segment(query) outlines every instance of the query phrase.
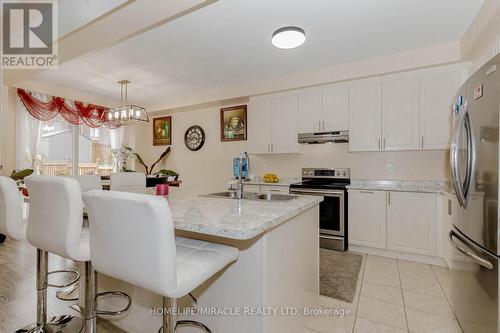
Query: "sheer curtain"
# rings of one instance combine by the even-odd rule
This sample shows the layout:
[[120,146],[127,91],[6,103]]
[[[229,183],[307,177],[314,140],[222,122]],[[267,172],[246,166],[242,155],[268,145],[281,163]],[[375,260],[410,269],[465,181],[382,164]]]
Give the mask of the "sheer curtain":
[[113,158],[113,164],[112,171],[113,173],[120,172],[122,168],[122,164],[120,160],[120,148],[122,147],[124,136],[124,130],[122,126],[118,128],[109,130],[109,137],[111,150]]
[[[25,169],[27,168],[34,169],[36,174],[40,172],[40,160],[39,149],[42,130],[42,122],[34,117],[29,113],[21,102],[17,99],[16,106],[17,112],[16,116],[17,128],[16,141],[17,139],[16,150],[16,169]],[[47,96],[41,94],[37,94],[37,98],[47,100]]]

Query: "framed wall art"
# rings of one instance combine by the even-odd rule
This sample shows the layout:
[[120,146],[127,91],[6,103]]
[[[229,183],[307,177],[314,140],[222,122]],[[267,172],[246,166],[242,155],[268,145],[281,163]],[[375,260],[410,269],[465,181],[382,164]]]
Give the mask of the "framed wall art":
[[153,118],[153,145],[156,146],[171,145],[172,143],[171,137],[172,133],[172,116],[164,116],[166,117]]
[[224,108],[220,108],[220,124],[221,140],[222,142],[247,140],[247,105],[239,105],[241,106],[236,106]]

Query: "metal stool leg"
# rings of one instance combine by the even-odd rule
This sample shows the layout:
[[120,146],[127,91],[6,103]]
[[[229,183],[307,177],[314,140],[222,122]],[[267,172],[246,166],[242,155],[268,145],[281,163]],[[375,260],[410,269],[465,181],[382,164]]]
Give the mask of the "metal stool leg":
[[93,268],[91,261],[84,262],[85,280],[85,298],[84,311],[85,325],[86,333],[95,333],[97,329],[96,322],[95,306],[94,302],[96,293],[97,274]]
[[165,333],[174,333],[175,331],[177,320],[176,312],[177,310],[177,301],[178,300],[166,297],[163,297],[163,324],[159,331]]
[[207,333],[212,333],[212,331],[206,326],[200,322],[196,321],[188,320],[180,320],[182,321],[177,321],[177,323],[176,328],[180,326],[196,326]]
[[58,289],[56,293],[56,297],[60,300],[67,301],[75,301],[79,299],[79,287],[80,289],[79,282],[75,283],[66,287]]
[[54,332],[65,333],[81,333],[83,328],[83,323],[80,318],[66,315],[51,318],[51,320],[47,323],[47,297],[48,275],[48,252],[38,249],[37,250],[36,277],[37,299],[37,319],[36,324],[33,324],[27,327],[16,331],[17,332],[44,333],[50,333]]
[[[171,298],[163,297],[163,326],[159,328],[159,333],[174,333],[179,326],[196,326],[207,333],[212,333],[212,331],[206,326],[200,322],[191,320],[183,320],[177,321],[177,300]],[[194,299],[192,295],[190,296]]]

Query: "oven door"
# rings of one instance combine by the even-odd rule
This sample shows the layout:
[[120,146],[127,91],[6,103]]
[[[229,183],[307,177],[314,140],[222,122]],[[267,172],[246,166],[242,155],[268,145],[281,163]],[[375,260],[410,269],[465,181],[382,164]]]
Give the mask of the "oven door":
[[292,188],[289,193],[304,195],[315,195],[324,197],[324,201],[320,203],[320,233],[324,235],[341,236],[345,236],[345,219],[344,202],[345,198],[344,190],[328,190],[304,189]]

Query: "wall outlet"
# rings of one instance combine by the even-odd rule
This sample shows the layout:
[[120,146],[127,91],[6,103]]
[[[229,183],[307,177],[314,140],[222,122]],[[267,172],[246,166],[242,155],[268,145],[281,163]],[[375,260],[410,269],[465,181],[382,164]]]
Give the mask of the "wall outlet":
[[393,170],[393,165],[391,164],[386,164],[386,167],[387,171],[392,172]]

